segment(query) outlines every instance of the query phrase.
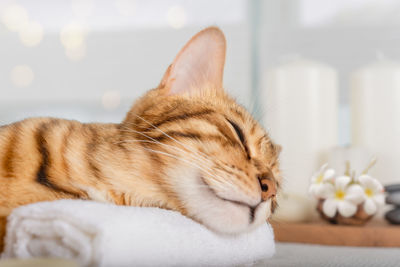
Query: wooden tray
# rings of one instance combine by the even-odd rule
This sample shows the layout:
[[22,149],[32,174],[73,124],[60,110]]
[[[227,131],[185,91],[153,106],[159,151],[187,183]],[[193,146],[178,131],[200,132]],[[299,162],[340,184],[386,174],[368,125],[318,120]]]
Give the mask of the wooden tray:
[[400,247],[400,226],[391,225],[383,221],[372,221],[364,226],[356,226],[334,225],[319,221],[318,222],[306,223],[294,223],[272,222],[276,241],[325,245],[346,246],[382,247]]

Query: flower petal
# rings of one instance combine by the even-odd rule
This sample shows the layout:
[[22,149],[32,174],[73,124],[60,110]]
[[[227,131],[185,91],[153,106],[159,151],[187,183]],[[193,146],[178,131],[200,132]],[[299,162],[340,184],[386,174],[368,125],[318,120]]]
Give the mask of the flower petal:
[[363,208],[364,206],[364,211],[369,215],[371,215],[375,213],[376,213],[377,209],[377,205],[375,203],[372,199],[366,199]]
[[353,216],[356,212],[357,210],[357,206],[354,204],[348,201],[344,200],[345,201],[340,201],[338,205],[338,209],[340,214],[345,217],[349,217]]
[[360,175],[358,178],[359,183],[365,188],[374,188],[373,179],[371,176],[367,175],[363,174],[365,175]]
[[368,175],[361,175],[358,179],[361,185],[365,188],[367,188],[373,191],[374,194],[383,192],[383,187],[381,183],[376,179]]
[[329,217],[331,217],[331,218],[335,216],[337,208],[337,202],[333,199],[326,199],[323,203],[322,209],[324,214]]
[[316,193],[318,196],[318,197],[326,199],[331,198],[333,198],[335,194],[335,189],[333,185],[329,183],[323,183],[322,185],[321,183]]
[[360,185],[354,184],[352,185],[351,185],[347,188],[346,193],[345,200],[349,201],[357,205],[364,201],[365,197],[364,191],[362,187]]
[[312,175],[311,180],[312,183],[316,183],[316,182],[319,176],[323,174],[325,170],[328,165],[326,162],[325,164],[321,166],[319,170]]
[[328,169],[324,172],[323,179],[325,181],[333,180],[331,179],[334,178],[335,172],[333,169]]
[[339,189],[344,191],[344,190],[349,183],[350,183],[351,179],[349,176],[340,176],[335,179],[335,187]]
[[372,188],[375,194],[376,193],[382,193],[383,191],[383,186],[377,179],[373,178],[373,180],[372,180],[374,188]]

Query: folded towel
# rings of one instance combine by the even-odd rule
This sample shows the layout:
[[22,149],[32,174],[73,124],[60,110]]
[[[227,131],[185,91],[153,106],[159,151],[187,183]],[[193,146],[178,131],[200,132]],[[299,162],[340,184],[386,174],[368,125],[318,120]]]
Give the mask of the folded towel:
[[251,232],[235,236],[222,236],[211,231],[179,213],[156,208],[127,207],[89,201],[73,200],[60,200],[52,202],[42,202],[20,207],[14,210],[8,219],[5,249],[2,258],[56,257],[76,260],[83,266],[209,266],[234,265],[251,263],[260,259],[271,257],[275,251],[272,228],[267,223]]

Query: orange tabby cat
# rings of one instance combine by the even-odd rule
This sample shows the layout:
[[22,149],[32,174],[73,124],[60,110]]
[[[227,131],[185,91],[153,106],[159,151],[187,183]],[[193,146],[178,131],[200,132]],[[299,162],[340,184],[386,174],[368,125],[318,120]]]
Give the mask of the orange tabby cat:
[[48,118],[34,118],[0,127],[0,214],[3,232],[6,215],[14,208],[28,203],[66,198],[73,199],[86,199],[135,206],[158,207],[178,211],[215,231],[223,233],[239,233],[253,228],[265,221],[276,206],[275,195],[279,186],[278,149],[271,141],[266,133],[244,108],[239,105],[223,91],[222,83],[225,58],[225,37],[218,28],[212,27],[204,30],[193,37],[181,51],[167,71],[159,86],[146,94],[135,103],[121,124],[80,123],[76,121]]

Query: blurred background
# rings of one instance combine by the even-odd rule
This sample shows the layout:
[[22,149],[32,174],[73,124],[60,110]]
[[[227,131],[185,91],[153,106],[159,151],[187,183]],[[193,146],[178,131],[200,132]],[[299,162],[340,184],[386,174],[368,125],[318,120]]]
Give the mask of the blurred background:
[[199,30],[209,25],[217,25],[223,28],[229,40],[229,48],[226,72],[226,87],[246,103],[250,104],[251,90],[251,31],[249,9],[249,2],[241,0],[217,1],[133,0],[18,0],[14,1],[0,0],[1,23],[0,28],[0,123],[6,123],[29,116],[47,115],[77,119],[83,121],[121,121],[135,99],[146,91],[157,86],[167,68],[186,41]]
[[120,122],[137,97],[158,84],[164,72],[184,43],[196,32],[209,25],[217,25],[225,32],[228,44],[225,78],[225,87],[239,102],[248,107],[270,132],[273,138],[283,145],[282,166],[288,192],[306,195],[309,177],[324,162],[330,162],[338,168],[343,168],[345,160],[353,161],[357,170],[374,156],[379,157],[374,173],[383,183],[400,182],[400,170],[396,161],[400,152],[400,65],[400,2],[393,0],[338,0],[332,1],[308,0],[94,0],[0,0],[0,125],[32,116],[53,116],[84,121]]

